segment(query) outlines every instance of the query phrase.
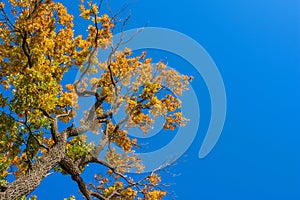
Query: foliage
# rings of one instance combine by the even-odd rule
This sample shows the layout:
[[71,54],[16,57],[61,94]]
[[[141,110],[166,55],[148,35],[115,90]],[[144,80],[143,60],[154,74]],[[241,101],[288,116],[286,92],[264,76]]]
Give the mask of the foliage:
[[[151,64],[151,58],[146,58],[146,53],[136,56],[127,48],[120,50],[117,45],[112,45],[113,30],[120,20],[115,16],[111,17],[99,11],[100,5],[95,4],[91,1],[87,2],[81,1],[79,6],[82,18],[89,21],[88,33],[85,38],[81,35],[74,35],[73,25],[73,17],[61,3],[50,0],[9,0],[8,5],[0,2],[0,82],[1,86],[0,103],[0,178],[1,194],[12,199],[22,198],[32,192],[49,171],[54,169],[65,174],[70,174],[85,198],[90,199],[160,199],[167,194],[159,186],[161,181],[157,172],[153,172],[140,180],[134,180],[125,173],[134,168],[141,173],[143,169],[143,165],[135,154],[135,149],[139,147],[137,140],[128,136],[128,131],[133,127],[139,128],[146,134],[153,124],[155,119],[160,116],[165,116],[164,128],[172,130],[185,124],[187,119],[183,117],[180,111],[181,103],[178,98],[186,88],[190,78],[171,69],[161,62],[155,65]],[[80,126],[74,126],[72,122],[78,108],[78,99],[89,96],[95,96],[95,102],[85,114]],[[96,163],[108,169],[100,174],[95,175],[95,181],[89,185],[81,178],[81,174],[89,163]],[[62,79],[74,68],[81,72],[80,78],[73,83],[62,85]],[[84,134],[90,130],[102,137],[99,145],[88,143]],[[104,63],[97,60],[97,50],[111,48],[111,52]],[[123,108],[125,108],[126,117],[118,122],[113,121],[112,117]],[[100,160],[97,155],[101,152],[105,153],[105,160]],[[25,181],[29,186],[25,188],[19,184]],[[15,180],[10,183],[6,182],[9,176]],[[92,78],[85,77],[92,74],[96,75]],[[11,192],[21,190],[18,194]],[[73,195],[68,199],[76,199]]]

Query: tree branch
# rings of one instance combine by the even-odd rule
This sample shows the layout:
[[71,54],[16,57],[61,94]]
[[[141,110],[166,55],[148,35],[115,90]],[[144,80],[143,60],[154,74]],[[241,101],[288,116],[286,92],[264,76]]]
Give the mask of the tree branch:
[[[91,194],[95,195],[93,191],[92,193],[87,187],[84,181],[80,175],[80,171],[78,167],[74,164],[70,158],[66,156],[67,157],[64,157],[60,163],[60,166],[71,175],[72,179],[76,182],[81,192],[84,196],[86,198],[89,200],[92,200]],[[99,194],[97,194],[97,198],[100,199],[106,199],[106,198]]]

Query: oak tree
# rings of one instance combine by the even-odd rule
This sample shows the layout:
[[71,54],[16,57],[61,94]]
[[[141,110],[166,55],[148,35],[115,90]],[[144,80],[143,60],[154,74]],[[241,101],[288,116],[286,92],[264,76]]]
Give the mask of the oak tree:
[[[119,49],[119,45],[112,42],[113,31],[120,21],[117,17],[100,12],[100,5],[91,1],[79,3],[80,16],[90,22],[87,36],[74,35],[73,18],[63,4],[52,0],[10,0],[0,3],[0,138],[0,199],[10,200],[26,198],[51,171],[68,175],[76,182],[81,193],[87,199],[162,199],[167,192],[160,188],[160,175],[155,171],[146,175],[141,179],[135,180],[127,174],[131,169],[142,173],[143,165],[135,152],[139,146],[136,138],[130,137],[127,132],[133,127],[140,128],[146,135],[157,117],[163,116],[165,120],[163,128],[173,130],[187,121],[182,115],[180,109],[181,103],[178,98],[187,87],[190,77],[168,68],[162,61],[154,65],[144,52],[139,55],[134,55],[129,48]],[[95,101],[89,107],[79,125],[72,123],[78,111],[78,98],[94,97]],[[82,179],[82,174],[89,163],[94,163],[102,166],[102,172],[95,175],[92,185]],[[81,74],[76,81],[64,85],[62,79],[75,68]],[[98,144],[88,141],[86,135],[89,130],[99,135],[100,140]],[[98,51],[109,48],[110,54],[104,62],[98,59]],[[116,122],[112,117],[122,109],[126,113],[125,117]],[[84,75],[95,75],[91,79]],[[104,154],[103,158],[98,157],[99,153]]]

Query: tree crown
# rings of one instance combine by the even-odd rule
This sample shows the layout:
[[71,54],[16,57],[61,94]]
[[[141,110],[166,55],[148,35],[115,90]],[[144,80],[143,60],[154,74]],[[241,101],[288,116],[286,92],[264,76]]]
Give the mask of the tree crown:
[[[187,120],[180,111],[181,103],[178,98],[187,87],[191,77],[179,74],[176,70],[170,69],[162,62],[151,64],[151,58],[147,58],[145,51],[140,55],[134,55],[129,48],[118,49],[124,41],[120,41],[114,45],[112,41],[114,28],[119,25],[118,16],[111,16],[100,12],[100,5],[91,1],[87,2],[81,1],[79,6],[82,18],[89,21],[88,34],[85,38],[81,35],[75,35],[73,28],[73,17],[61,3],[50,0],[11,0],[6,4],[0,2],[0,82],[1,86],[0,101],[0,184],[1,188],[0,197],[15,199],[26,196],[34,190],[51,169],[65,174],[69,174],[77,184],[83,196],[88,199],[161,199],[166,193],[160,186],[160,178],[156,170],[139,180],[134,180],[125,174],[134,168],[138,172],[142,172],[143,166],[134,151],[139,147],[137,139],[129,136],[128,133],[132,127],[140,128],[146,135],[157,117],[163,116],[165,120],[163,128],[173,130],[180,126],[184,125]],[[82,179],[81,174],[89,163],[96,163],[107,168],[103,173],[95,175],[94,183],[89,185]],[[79,98],[94,97],[95,101],[84,114],[79,124],[72,123],[79,109],[78,103]],[[62,80],[72,69],[79,70],[80,76],[74,81],[64,85]],[[88,142],[85,133],[91,130],[101,138],[98,144]],[[98,51],[102,49],[110,49],[110,53],[103,63],[98,60]],[[116,122],[112,117],[121,111],[125,112],[125,117]],[[104,159],[98,158],[101,151],[105,154]],[[8,176],[14,178],[11,183],[7,182]],[[125,18],[122,27],[127,23]]]

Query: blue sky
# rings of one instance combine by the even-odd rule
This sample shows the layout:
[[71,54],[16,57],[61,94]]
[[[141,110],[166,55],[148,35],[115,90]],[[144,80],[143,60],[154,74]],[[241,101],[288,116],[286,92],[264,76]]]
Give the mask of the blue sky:
[[[211,153],[203,159],[198,159],[198,152],[210,120],[210,107],[209,96],[205,85],[201,77],[195,79],[192,87],[197,88],[197,93],[201,106],[201,121],[199,130],[195,139],[190,147],[174,166],[170,168],[171,173],[181,175],[174,177],[166,174],[162,176],[165,182],[175,184],[168,188],[170,192],[174,192],[176,199],[233,200],[283,200],[295,200],[300,199],[300,77],[300,2],[296,0],[238,0],[216,1],[190,0],[182,1],[136,0],[130,2],[128,9],[132,16],[126,29],[145,26],[169,28],[188,35],[202,45],[214,60],[222,76],[226,90],[227,100],[227,115],[225,125],[221,136],[217,144]],[[77,194],[77,186],[67,177],[63,177],[55,174],[44,180],[35,193],[43,200],[62,199],[72,193]],[[164,52],[157,51],[152,53],[155,59],[165,58],[174,67],[189,66],[184,60]],[[78,8],[75,1],[63,1],[71,13],[78,14]],[[163,135],[157,146],[161,146],[167,141],[172,139],[172,132],[167,135]],[[77,17],[76,33],[83,33],[86,29]],[[118,2],[111,0],[111,7],[118,8],[127,1]],[[91,175],[96,169],[91,166],[87,173]]]

